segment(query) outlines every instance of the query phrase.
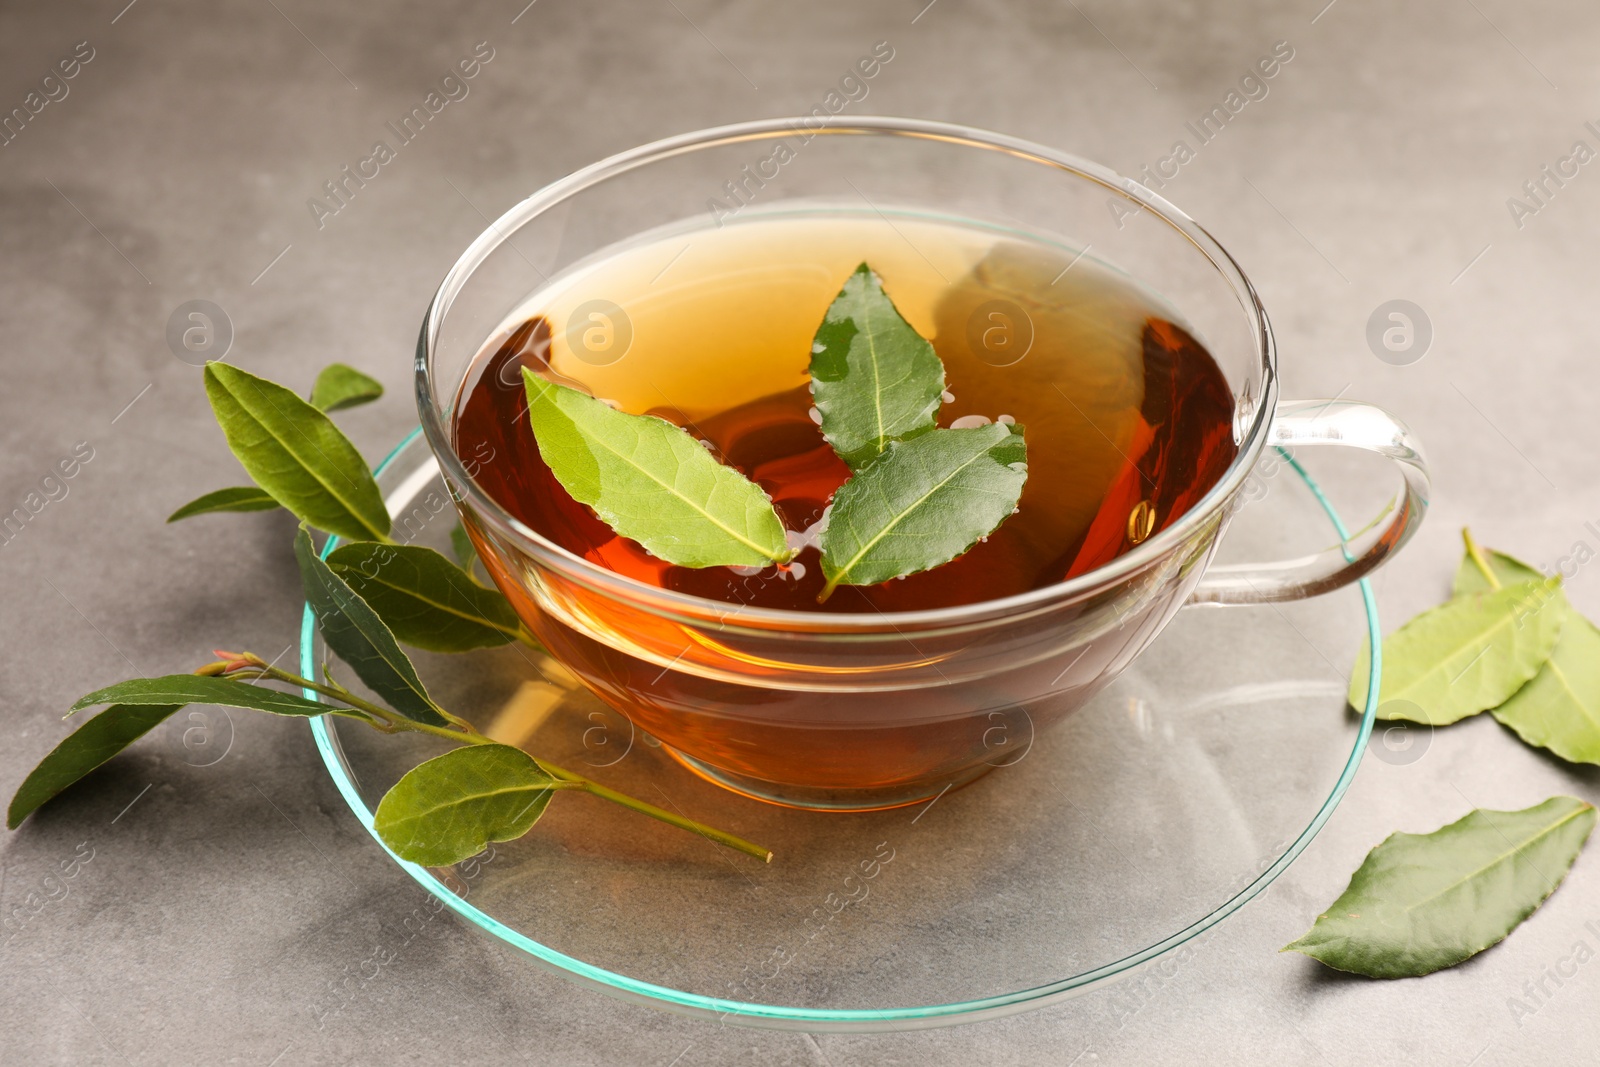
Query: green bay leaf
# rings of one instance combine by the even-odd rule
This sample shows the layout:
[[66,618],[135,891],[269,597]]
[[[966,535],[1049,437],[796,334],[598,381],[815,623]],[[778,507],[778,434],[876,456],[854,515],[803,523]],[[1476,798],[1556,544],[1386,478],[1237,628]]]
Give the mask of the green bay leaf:
[[1480,809],[1430,834],[1395,833],[1370,852],[1345,890],[1304,936],[1284,948],[1306,954],[1333,968],[1377,978],[1415,977],[1455,965],[1502,940],[1552,894],[1578,855],[1595,823],[1595,808],[1575,797],[1557,796],[1526,810],[1507,812]]
[[203,495],[179,508],[167,518],[166,522],[170,523],[198,515],[222,512],[247,512],[278,509],[281,505],[270,494],[256,486],[223,488]]
[[[1542,747],[1571,762],[1600,763],[1600,630],[1566,604],[1569,615],[1549,659],[1536,676],[1491,712],[1498,721],[1515,731],[1524,742]],[[1507,554],[1491,550],[1481,550],[1494,581],[1503,586],[1544,577],[1534,567]],[[1468,551],[1459,566],[1454,585],[1455,596],[1472,596],[1495,587]]]
[[851,275],[827,311],[815,335],[810,365],[811,389],[826,440],[852,469],[860,469],[887,450],[891,441],[912,437],[932,430],[945,386],[944,369],[931,344],[904,320],[867,264],[863,262]]
[[358,451],[324,413],[288,389],[222,362],[207,363],[204,378],[208,398],[229,446],[256,484],[274,499],[312,527],[352,539],[385,539],[390,529],[390,519],[377,486]]
[[[341,710],[300,696],[237,679],[189,674],[173,675],[128,680],[92,692],[79,699],[72,707],[72,712],[100,704],[114,703],[131,705],[198,704],[218,705],[282,715],[309,717]],[[353,711],[346,714],[365,719],[363,715]]]
[[[1482,553],[1500,587],[1513,585],[1528,581],[1543,580],[1546,576],[1536,568],[1510,555],[1491,550]],[[1486,592],[1495,588],[1469,553],[1464,553],[1453,581],[1452,595],[1457,596]]]
[[385,844],[400,858],[426,866],[448,866],[478,853],[491,842],[512,840],[525,834],[541,816],[559,784],[522,750],[499,744],[464,746],[426,761],[405,774],[380,801],[374,816],[374,828]]
[[384,622],[350,585],[317,556],[305,525],[300,526],[293,544],[306,598],[316,616],[318,628],[330,650],[342,659],[366,685],[398,712],[415,721],[441,726],[449,723],[426,690],[410,660]]
[[1492,712],[1497,720],[1515,731],[1524,742],[1545,748],[1567,761],[1600,764],[1600,631],[1586,618],[1572,610],[1550,657],[1538,674]]
[[[1538,673],[1555,646],[1568,610],[1557,579],[1539,579],[1496,590],[1455,598],[1415,617],[1384,640],[1379,717],[1409,719],[1437,726],[1449,724],[1501,704]],[[1351,677],[1349,701],[1355,709],[1366,706],[1370,649],[1364,644]]]
[[519,637],[521,622],[502,593],[477,584],[459,567],[431,548],[412,545],[389,545],[368,541],[343,544],[327,556],[328,565],[374,610],[398,640],[419,648],[440,652],[461,652],[504,644]]
[[839,585],[871,585],[939,566],[963,554],[1014,512],[1026,477],[1026,450],[1020,427],[997,423],[974,428],[937,430],[894,444],[879,460],[860,470],[835,493],[821,541],[821,563],[827,583],[822,595],[824,599]]
[[474,565],[477,559],[476,549],[463,524],[459,521],[451,528],[450,535],[452,550],[462,570],[469,575],[473,574]]
[[541,456],[569,495],[591,508],[614,532],[637,542],[656,557],[685,567],[756,566],[792,559],[783,525],[765,492],[738,471],[719,462],[686,431],[660,418],[627,414],[577,390],[545,380],[524,368],[531,424]]
[[183,705],[174,703],[163,705],[116,704],[92,717],[56,746],[28,775],[12,799],[7,814],[7,827],[14,830],[29,814],[103,764],[168,718]]
[[334,363],[324,367],[316,379],[310,397],[310,404],[325,413],[361,405],[379,399],[384,391],[381,383],[360,371],[341,363]]

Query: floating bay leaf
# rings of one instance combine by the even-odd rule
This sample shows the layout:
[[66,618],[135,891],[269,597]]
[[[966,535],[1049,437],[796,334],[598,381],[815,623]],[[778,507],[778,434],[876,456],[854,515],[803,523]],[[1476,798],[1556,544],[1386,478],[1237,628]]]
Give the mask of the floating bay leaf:
[[369,687],[398,712],[415,721],[441,726],[448,722],[425,689],[410,660],[382,620],[362,598],[314,552],[306,526],[301,525],[294,543],[305,595],[312,608],[324,641]]
[[821,418],[822,433],[836,452],[853,470],[865,466],[888,449],[890,442],[932,431],[945,386],[944,368],[930,343],[904,320],[866,263],[862,263],[845,283],[815,334],[810,365],[811,391]]
[[383,797],[374,815],[374,828],[386,845],[403,859],[426,866],[452,865],[480,852],[491,842],[512,840],[525,834],[544,812],[558,783],[523,751],[498,743],[461,747],[424,762],[405,774]]
[[411,545],[389,545],[367,541],[341,545],[328,555],[327,564],[368,604],[400,641],[423,649],[449,653],[501,645],[517,638],[522,627],[514,609],[500,592],[477,584],[461,569],[433,549]]
[[205,494],[182,506],[169,516],[166,521],[170,523],[197,515],[222,512],[248,512],[277,509],[281,506],[270,494],[256,486],[226,488]]
[[1343,893],[1304,936],[1284,948],[1303,953],[1331,967],[1376,978],[1414,977],[1452,966],[1499,942],[1543,903],[1564,877],[1595,825],[1594,806],[1572,797],[1558,796],[1523,811],[1506,812],[1481,809],[1428,835],[1395,833],[1370,852]]
[[115,704],[87,721],[55,747],[33,770],[18,789],[8,807],[7,828],[14,829],[33,811],[100,766],[176,712],[183,704],[175,703],[164,705]]
[[[1484,593],[1466,595],[1419,614],[1384,640],[1379,717],[1398,718],[1402,710],[1420,709],[1421,721],[1435,726],[1448,724],[1501,704],[1540,671],[1554,648],[1568,611],[1557,579],[1539,579]],[[1364,644],[1351,677],[1348,701],[1356,708],[1365,707],[1370,650]]]
[[211,405],[231,450],[260,488],[310,526],[351,539],[385,539],[391,522],[377,485],[357,450],[325,414],[288,389],[225,363],[209,362],[205,370],[205,386]]
[[341,363],[333,363],[324,368],[317,377],[310,396],[310,404],[325,413],[361,405],[379,399],[384,391],[381,383],[360,371]]
[[894,444],[877,461],[859,471],[835,493],[822,539],[821,563],[827,583],[822,595],[824,599],[839,585],[870,585],[936,567],[964,553],[1014,512],[1026,477],[1026,450],[1020,427],[997,423],[968,429],[940,429]]
[[577,390],[545,380],[524,368],[531,424],[541,456],[567,492],[590,508],[619,535],[632,539],[658,558],[683,566],[759,566],[792,558],[783,526],[766,493],[736,470],[720,463],[686,431],[660,418],[627,414]]

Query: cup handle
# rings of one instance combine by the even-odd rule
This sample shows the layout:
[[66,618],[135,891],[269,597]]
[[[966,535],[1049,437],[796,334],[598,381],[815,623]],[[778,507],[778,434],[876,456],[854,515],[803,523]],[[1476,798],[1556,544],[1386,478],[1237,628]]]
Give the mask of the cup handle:
[[1341,544],[1313,555],[1272,563],[1222,565],[1209,568],[1190,596],[1188,604],[1238,605],[1282,602],[1319,595],[1349,584],[1368,574],[1409,539],[1421,523],[1429,502],[1430,477],[1420,444],[1405,424],[1384,409],[1363,402],[1337,399],[1292,401],[1278,404],[1271,427],[1269,444],[1286,449],[1316,445],[1335,445],[1371,451],[1391,459],[1400,469],[1404,485],[1378,516],[1351,537],[1340,527]]

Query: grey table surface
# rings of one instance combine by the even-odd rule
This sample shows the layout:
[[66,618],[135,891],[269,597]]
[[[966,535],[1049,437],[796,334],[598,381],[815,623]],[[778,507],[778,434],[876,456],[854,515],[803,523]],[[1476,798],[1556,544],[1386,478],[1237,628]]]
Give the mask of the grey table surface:
[[[1600,583],[1583,563],[1600,544],[1594,396],[1600,388],[1600,319],[1591,322],[1600,182],[1583,167],[1533,200],[1522,188],[1584,143],[1600,148],[1599,10],[1570,0],[1523,8],[1502,0],[1107,3],[1103,0],[772,4],[672,0],[587,4],[557,0],[326,6],[305,0],[87,0],[81,4],[0,4],[0,110],[50,99],[0,151],[1,512],[20,505],[75,447],[93,457],[1,550],[0,784],[8,791],[65,730],[58,713],[91,684],[190,667],[216,637],[274,652],[293,638],[300,608],[280,526],[247,518],[163,527],[174,501],[235,480],[192,367],[168,349],[167,318],[185,300],[214,300],[232,321],[234,361],[292,383],[337,357],[377,375],[394,396],[343,419],[362,449],[378,454],[410,427],[409,364],[420,311],[447,266],[492,217],[543,183],[614,151],[695,127],[810,110],[856,57],[886,39],[897,53],[859,109],[980,125],[1064,148],[1132,174],[1163,156],[1275,41],[1290,42],[1294,60],[1165,190],[1239,257],[1276,318],[1286,396],[1360,396],[1402,412],[1430,447],[1436,500],[1425,530],[1378,584],[1387,626],[1440,599],[1457,552],[1457,527],[1568,573],[1575,603],[1600,613]],[[81,1064],[523,1062],[606,1065],[1191,1062],[1534,1064],[1593,1062],[1600,1039],[1597,972],[1584,968],[1530,1000],[1525,990],[1600,930],[1600,857],[1583,856],[1564,888],[1505,944],[1452,971],[1396,984],[1340,979],[1276,948],[1300,933],[1371,846],[1395,829],[1429,830],[1475,806],[1522,807],[1560,791],[1600,799],[1600,776],[1524,748],[1486,716],[1436,734],[1423,758],[1406,765],[1370,760],[1311,851],[1172,976],[1139,994],[1098,993],[1011,1019],[886,1037],[741,1030],[607,999],[533,967],[462,925],[409,951],[355,1010],[318,1029],[308,1007],[421,892],[370,843],[328,780],[304,727],[241,716],[226,760],[192,767],[170,733],[156,735],[0,844],[0,907],[10,913],[74,855],[93,857],[0,943],[0,1062]],[[496,58],[416,143],[320,228],[306,202],[480,41]],[[1366,339],[1368,316],[1392,298],[1423,307],[1434,334],[1425,358],[1399,366],[1377,358]],[[74,52],[83,60],[68,82],[40,82]]]

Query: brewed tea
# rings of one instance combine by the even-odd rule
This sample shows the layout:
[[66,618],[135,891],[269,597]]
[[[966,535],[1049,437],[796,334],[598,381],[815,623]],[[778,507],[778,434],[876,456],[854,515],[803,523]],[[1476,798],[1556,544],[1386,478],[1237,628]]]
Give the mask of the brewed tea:
[[[912,611],[1000,598],[1062,581],[1102,565],[1171,524],[1212,487],[1235,456],[1232,393],[1211,356],[1154,296],[1076,252],[956,223],[839,213],[771,218],[643,242],[596,261],[530,299],[480,356],[457,404],[455,446],[479,484],[512,515],[576,555],[652,585],[730,603],[800,611]],[[1027,426],[1029,475],[1016,516],[951,564],[877,586],[840,588],[823,606],[816,599],[824,584],[814,542],[831,496],[850,474],[820,433],[806,378],[813,334],[845,278],[862,260],[871,263],[903,316],[933,343],[948,375],[940,426],[1011,420]],[[791,564],[754,573],[723,567],[693,569],[667,564],[615,533],[563,490],[540,457],[526,414],[522,366],[584,388],[628,412],[655,414],[687,429],[717,456],[765,488],[801,552]]]

